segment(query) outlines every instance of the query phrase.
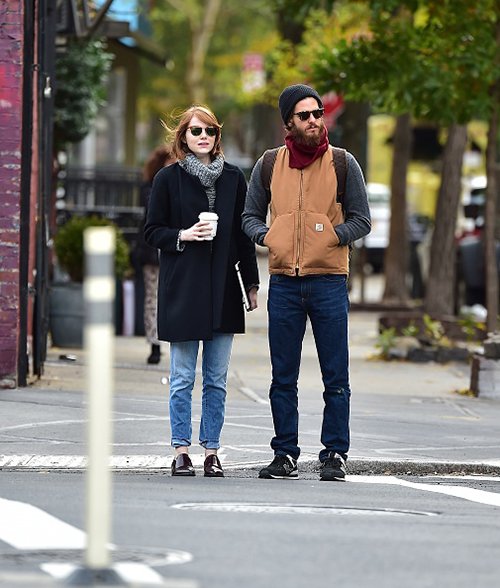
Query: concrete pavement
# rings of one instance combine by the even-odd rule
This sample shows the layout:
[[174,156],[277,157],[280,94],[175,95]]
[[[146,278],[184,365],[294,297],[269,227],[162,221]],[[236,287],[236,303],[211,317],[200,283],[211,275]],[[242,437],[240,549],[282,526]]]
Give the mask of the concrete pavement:
[[[355,311],[351,313],[350,336],[352,399],[352,443],[349,461],[349,473],[427,474],[432,473],[500,474],[500,402],[462,395],[469,385],[470,367],[463,364],[415,364],[374,360],[378,313]],[[49,348],[44,377],[30,387],[13,390],[0,390],[0,470],[79,470],[85,466],[86,399],[85,388],[85,350]],[[161,366],[147,366],[148,346],[142,337],[116,337],[115,342],[115,378],[113,467],[118,470],[169,472],[171,458],[168,421],[168,346],[164,344]],[[270,373],[267,343],[265,300],[265,283],[261,295],[261,308],[248,315],[246,336],[236,336],[230,370],[226,421],[223,434],[221,455],[228,475],[255,476],[258,468],[272,458],[269,442],[273,432],[267,397]],[[322,387],[312,334],[308,328],[304,345],[300,381],[300,472],[306,477],[316,475],[322,407]],[[200,389],[197,382],[193,402],[193,440],[197,438]],[[193,444],[192,453],[195,465],[202,466],[202,449]]]

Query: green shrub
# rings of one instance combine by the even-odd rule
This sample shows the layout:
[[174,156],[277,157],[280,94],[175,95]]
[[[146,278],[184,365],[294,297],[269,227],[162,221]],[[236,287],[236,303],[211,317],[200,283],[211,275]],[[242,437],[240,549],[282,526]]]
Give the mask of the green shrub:
[[486,325],[481,321],[477,319],[471,314],[464,313],[466,314],[462,314],[458,322],[464,335],[465,335],[467,341],[471,342],[479,339],[478,334],[479,331],[486,331]]
[[432,345],[438,345],[444,347],[450,347],[453,345],[449,339],[445,334],[444,326],[439,320],[435,320],[431,318],[429,314],[423,314],[424,331],[424,335],[428,341]]
[[56,72],[54,110],[54,138],[56,149],[62,149],[69,143],[79,142],[86,137],[92,126],[100,105],[105,104],[106,92],[106,84],[111,67],[113,55],[105,50],[105,44],[97,39],[86,40],[72,39],[62,51],[57,55],[55,64]]
[[418,337],[420,330],[413,320],[410,323],[404,327],[401,331],[404,336],[411,337]]
[[391,327],[383,330],[379,333],[377,342],[375,345],[380,351],[380,358],[388,360],[390,357],[390,350],[394,347],[396,340],[396,327]]
[[63,270],[67,272],[71,279],[76,282],[82,282],[84,274],[84,252],[83,235],[85,230],[90,227],[98,226],[109,226],[115,228],[116,240],[115,267],[115,276],[122,279],[130,268],[129,253],[129,247],[120,228],[107,219],[95,216],[85,217],[73,216],[59,229],[54,238],[54,248],[59,264]]

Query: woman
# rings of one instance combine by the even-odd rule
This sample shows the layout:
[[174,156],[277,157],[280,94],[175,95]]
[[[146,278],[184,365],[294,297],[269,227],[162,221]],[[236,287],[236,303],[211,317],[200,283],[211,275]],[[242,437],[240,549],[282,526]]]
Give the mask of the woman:
[[[244,311],[235,265],[239,260],[243,280],[250,302],[250,310],[257,308],[258,273],[254,245],[241,230],[241,219],[246,191],[246,181],[240,169],[225,162],[221,146],[221,126],[212,111],[202,106],[193,106],[183,113],[173,135],[173,151],[178,161],[158,172],[154,179],[145,228],[145,239],[148,244],[160,250],[160,270],[158,292],[158,339],[170,341],[170,417],[173,446],[176,454],[172,464],[172,476],[196,475],[188,453],[192,435],[191,416],[191,400],[194,383],[199,343],[203,342],[202,365],[202,409],[199,440],[205,451],[204,476],[223,477],[223,471],[217,455],[224,418],[227,374],[234,333],[244,333]],[[212,240],[210,222],[198,220],[199,213],[208,211],[217,213],[218,221],[216,234]]]
[[147,359],[147,364],[156,364],[160,363],[161,353],[160,343],[157,338],[157,321],[156,317],[157,307],[157,297],[159,266],[158,251],[145,243],[143,231],[149,204],[149,200],[153,178],[159,170],[175,161],[171,148],[165,144],[158,147],[152,151],[144,165],[143,172],[143,181],[140,194],[140,203],[146,213],[140,224],[135,251],[135,261],[142,269],[144,288],[144,325],[146,340],[151,344],[151,352]]

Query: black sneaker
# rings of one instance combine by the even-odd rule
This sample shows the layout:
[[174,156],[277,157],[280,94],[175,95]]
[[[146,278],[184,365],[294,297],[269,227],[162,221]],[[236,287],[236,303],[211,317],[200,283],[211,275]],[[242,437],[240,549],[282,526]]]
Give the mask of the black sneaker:
[[346,463],[343,457],[337,453],[331,452],[321,464],[320,471],[320,480],[327,481],[345,481],[346,469]]
[[288,455],[276,455],[271,463],[259,472],[259,478],[272,479],[297,479],[298,477],[297,461]]

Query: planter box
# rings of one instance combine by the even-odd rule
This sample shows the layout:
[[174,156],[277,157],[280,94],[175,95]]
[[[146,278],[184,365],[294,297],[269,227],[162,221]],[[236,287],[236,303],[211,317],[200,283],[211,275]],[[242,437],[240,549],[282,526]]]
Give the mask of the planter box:
[[57,347],[78,348],[83,348],[84,305],[83,296],[83,287],[82,283],[66,282],[52,284],[50,289],[49,304],[49,324],[51,335],[52,345]]

